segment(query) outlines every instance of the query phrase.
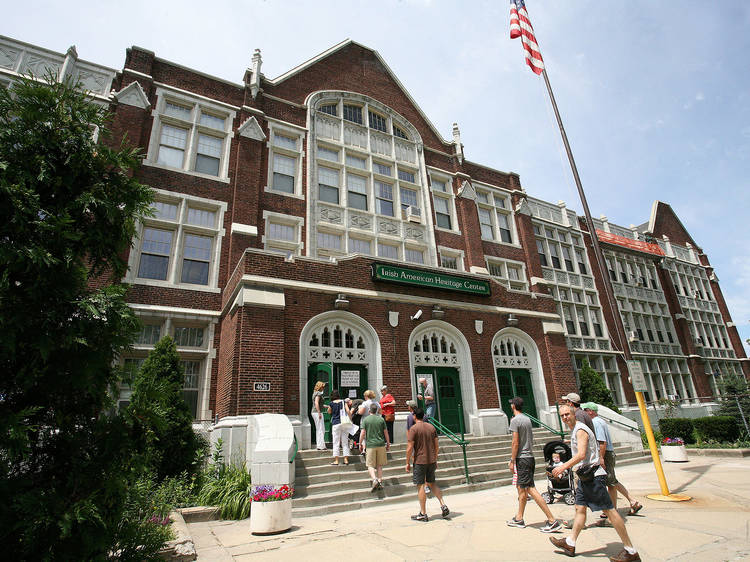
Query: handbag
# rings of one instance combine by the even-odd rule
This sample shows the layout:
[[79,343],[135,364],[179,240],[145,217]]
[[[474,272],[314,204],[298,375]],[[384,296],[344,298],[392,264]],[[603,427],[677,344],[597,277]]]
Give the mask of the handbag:
[[345,432],[349,431],[353,425],[350,417],[347,413],[345,404],[342,400],[340,414],[339,414],[341,426],[341,430]]
[[391,413],[393,414],[386,414],[385,413],[384,418],[386,422],[393,422],[395,419],[395,413]]
[[583,466],[576,470],[579,481],[584,482],[590,482],[594,480],[595,473],[596,473],[600,466],[599,464],[590,464],[592,465]]

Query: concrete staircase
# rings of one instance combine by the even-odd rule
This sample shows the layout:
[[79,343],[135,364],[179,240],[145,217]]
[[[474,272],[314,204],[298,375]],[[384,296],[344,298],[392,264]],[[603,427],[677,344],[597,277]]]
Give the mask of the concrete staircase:
[[[393,446],[388,456],[388,463],[383,472],[383,489],[371,493],[371,481],[364,462],[364,457],[358,454],[351,456],[349,466],[331,466],[332,451],[307,450],[298,452],[296,463],[295,491],[292,514],[297,518],[359,509],[377,505],[416,500],[416,491],[412,481],[412,473],[405,473],[405,442]],[[512,475],[508,469],[511,447],[511,435],[479,437],[467,436],[467,457],[469,469],[469,483],[465,480],[462,449],[444,437],[440,437],[440,449],[438,459],[437,484],[446,492],[446,496],[512,484]],[[535,447],[537,488],[542,492],[546,490],[546,481],[542,449],[545,443],[558,438],[552,433],[536,429],[534,433]],[[618,467],[629,464],[649,460],[643,453],[630,451],[629,447],[615,446]]]

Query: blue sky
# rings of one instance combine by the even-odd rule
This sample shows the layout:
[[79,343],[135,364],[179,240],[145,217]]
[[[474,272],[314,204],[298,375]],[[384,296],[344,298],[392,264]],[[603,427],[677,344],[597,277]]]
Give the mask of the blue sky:
[[[670,203],[713,264],[743,341],[750,337],[750,178],[750,76],[747,59],[750,48],[750,3],[742,0],[659,2],[641,0],[561,2],[557,0],[526,0],[593,216],[607,215],[611,221],[624,226],[646,222],[655,198]],[[348,37],[378,51],[443,136],[450,139],[453,121],[459,123],[467,159],[501,170],[517,172],[529,194],[555,202],[562,200],[581,213],[581,207],[542,79],[526,68],[518,40],[509,40],[507,2],[415,0],[370,2],[217,0],[210,2],[81,1],[71,4],[30,0],[5,7],[0,34],[62,52],[75,43],[80,58],[122,69],[126,48],[135,44],[155,51],[157,56],[239,83],[255,48],[262,49],[264,74],[272,79]]]

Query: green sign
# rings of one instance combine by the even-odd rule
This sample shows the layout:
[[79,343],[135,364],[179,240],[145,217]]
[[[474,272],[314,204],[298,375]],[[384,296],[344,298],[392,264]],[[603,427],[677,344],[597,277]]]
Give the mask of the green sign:
[[432,272],[418,270],[376,263],[372,265],[372,274],[373,280],[400,283],[440,289],[464,292],[481,295],[490,295],[490,287],[489,282]]

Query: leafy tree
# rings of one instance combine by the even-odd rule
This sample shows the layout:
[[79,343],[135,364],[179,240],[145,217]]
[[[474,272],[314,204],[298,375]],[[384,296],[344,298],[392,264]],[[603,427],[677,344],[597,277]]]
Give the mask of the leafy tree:
[[148,444],[147,451],[147,461],[159,480],[176,476],[184,472],[194,473],[199,466],[205,446],[192,429],[192,415],[182,395],[184,373],[175,344],[171,337],[166,336],[159,341],[142,366],[135,378],[134,389],[129,408],[133,416],[138,419],[146,431]]
[[127,267],[124,255],[135,233],[136,218],[147,211],[152,192],[133,178],[132,170],[139,164],[137,151],[96,141],[91,133],[98,128],[99,138],[107,140],[108,112],[70,84],[57,82],[51,77],[44,83],[29,79],[18,79],[11,90],[0,89],[0,334],[0,537],[6,559],[103,559],[111,549],[115,526],[120,522],[129,479],[138,466],[139,436],[137,426],[120,415],[102,415],[111,408],[110,392],[119,379],[114,360],[137,334],[138,321],[124,301],[125,287],[110,282],[121,279]]
[[579,378],[580,394],[582,402],[586,402],[590,401],[607,407],[618,413],[620,412],[615,403],[611,393],[604,382],[603,377],[592,368],[587,360],[583,360],[582,366],[579,372]]

